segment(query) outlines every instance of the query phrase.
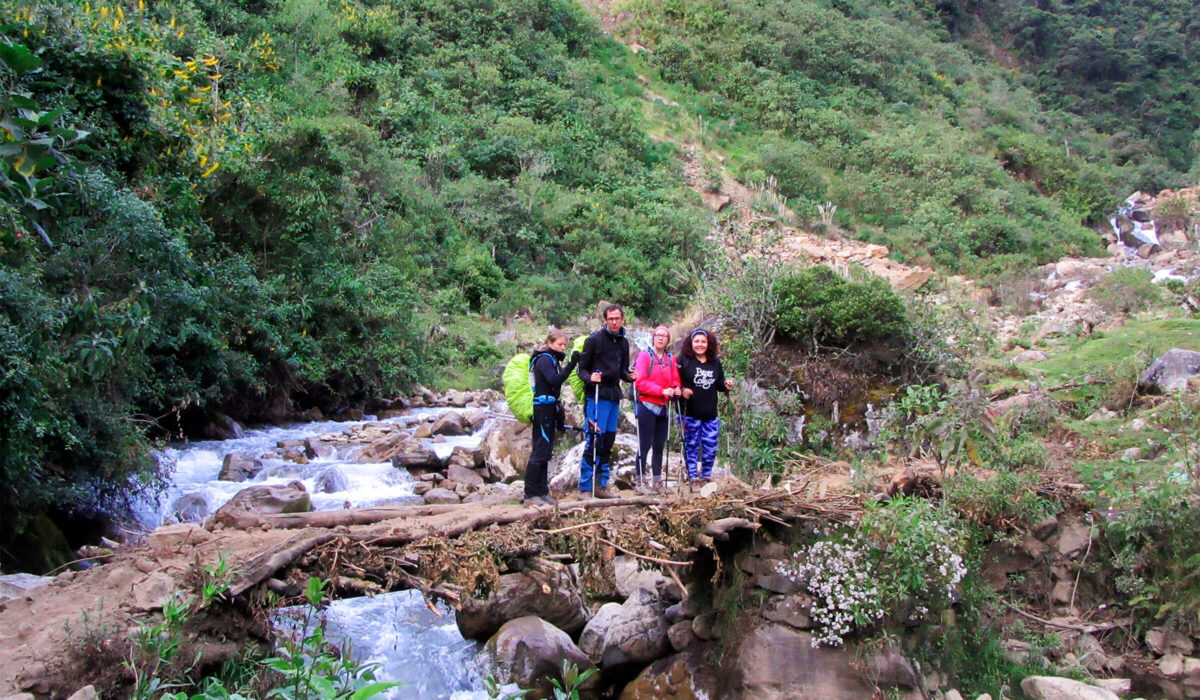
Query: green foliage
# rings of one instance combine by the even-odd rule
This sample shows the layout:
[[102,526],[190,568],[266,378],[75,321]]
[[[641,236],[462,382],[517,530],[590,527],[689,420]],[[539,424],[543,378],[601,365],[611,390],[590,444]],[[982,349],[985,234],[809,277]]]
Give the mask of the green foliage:
[[988,400],[968,383],[962,383],[947,393],[935,385],[920,386],[914,385],[906,386],[904,395],[891,404],[887,431],[890,436],[899,437],[910,455],[925,453],[933,456],[944,473],[947,468],[968,461],[977,466],[982,465],[981,450],[985,443],[995,443],[997,429],[987,413]]
[[987,480],[971,474],[960,474],[946,481],[944,487],[946,504],[968,520],[982,527],[985,531],[1014,532],[1025,530],[1056,511],[1056,504],[1043,496],[1038,491],[1039,481],[1036,474],[1007,471],[1002,471]]
[[1088,290],[1088,294],[1108,315],[1120,313],[1132,314],[1149,308],[1162,300],[1162,291],[1152,282],[1153,274],[1145,268],[1129,267],[1117,269],[1105,276],[1102,280]]
[[562,662],[560,679],[550,679],[554,689],[554,700],[579,700],[581,689],[588,679],[596,673],[598,669],[590,668],[581,672],[574,664],[565,658]]
[[1200,582],[1195,575],[1200,559],[1200,502],[1192,481],[1169,479],[1156,485],[1140,490],[1116,518],[1108,522],[1105,531],[1113,552],[1112,562],[1119,572],[1114,582],[1117,590],[1127,597],[1131,608],[1145,614],[1148,625],[1166,625],[1190,635],[1200,629]]
[[824,345],[846,346],[875,343],[902,343],[908,323],[903,303],[884,280],[874,279],[864,282],[849,282],[828,267],[815,266],[797,272],[776,282],[775,291],[779,298],[776,328],[783,335],[814,347]]

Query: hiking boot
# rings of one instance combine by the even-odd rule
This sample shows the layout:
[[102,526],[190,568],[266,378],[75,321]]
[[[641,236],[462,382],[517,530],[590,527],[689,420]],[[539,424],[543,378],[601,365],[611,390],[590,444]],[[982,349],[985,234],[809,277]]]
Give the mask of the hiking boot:
[[617,497],[609,491],[606,487],[602,487],[595,490],[594,497],[598,499],[612,499]]
[[541,506],[547,505],[547,504],[542,497],[532,496],[534,497],[525,497],[523,501],[523,505],[528,506],[540,507]]
[[553,498],[548,494],[543,496],[539,497],[542,502],[546,505],[551,506],[557,506],[557,500]]

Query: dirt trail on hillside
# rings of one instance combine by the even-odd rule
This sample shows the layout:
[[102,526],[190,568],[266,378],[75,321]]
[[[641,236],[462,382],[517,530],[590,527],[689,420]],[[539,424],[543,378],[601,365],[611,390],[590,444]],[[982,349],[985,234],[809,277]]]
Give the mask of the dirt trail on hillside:
[[[887,280],[898,290],[919,288],[931,277],[932,270],[922,266],[906,265],[890,259],[886,247],[844,238],[830,219],[822,224],[821,232],[805,230],[793,224],[797,217],[778,196],[765,187],[755,189],[732,177],[724,166],[725,156],[706,144],[665,134],[656,137],[677,145],[683,154],[682,169],[684,181],[718,217],[708,237],[734,259],[754,254],[768,256],[782,263],[816,263],[838,268],[851,264],[859,264]],[[623,30],[629,18],[628,11],[614,12],[613,0],[583,0],[583,4],[599,21],[604,32],[636,52],[649,51]],[[656,92],[646,78],[641,78],[644,101],[674,109],[679,104]],[[713,190],[706,174],[707,164],[718,164],[721,174],[720,190]],[[756,198],[772,203],[773,214],[764,214],[754,208]]]

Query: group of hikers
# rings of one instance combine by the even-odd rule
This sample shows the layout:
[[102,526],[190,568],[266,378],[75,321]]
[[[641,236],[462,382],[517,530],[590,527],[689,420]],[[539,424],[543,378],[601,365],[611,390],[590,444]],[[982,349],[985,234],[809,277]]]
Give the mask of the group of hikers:
[[[693,330],[683,342],[677,359],[669,349],[671,340],[669,328],[659,325],[653,331],[651,347],[639,353],[631,369],[629,365],[630,345],[625,333],[623,308],[615,303],[604,308],[604,327],[588,336],[581,351],[566,359],[567,336],[558,330],[550,332],[544,349],[534,355],[529,368],[533,395],[533,449],[526,468],[524,502],[528,505],[552,505],[556,502],[549,494],[547,471],[557,431],[566,425],[559,392],[572,372],[577,372],[585,387],[586,442],[580,467],[579,492],[599,498],[615,498],[608,488],[611,457],[620,417],[621,381],[634,385],[635,409],[639,438],[637,477],[639,488],[660,492],[664,488],[663,461],[672,407],[682,421],[684,456],[689,481],[696,483],[710,480],[715,462],[719,432],[717,392],[728,392],[734,384],[724,376],[717,339],[706,329]],[[648,455],[653,483],[645,481]]]

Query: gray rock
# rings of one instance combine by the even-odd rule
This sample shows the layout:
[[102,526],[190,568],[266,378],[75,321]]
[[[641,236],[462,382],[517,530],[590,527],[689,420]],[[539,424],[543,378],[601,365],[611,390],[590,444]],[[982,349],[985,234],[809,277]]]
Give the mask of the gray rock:
[[1041,676],[1033,676],[1024,679],[1021,683],[1021,689],[1032,700],[1119,700],[1118,696],[1109,690],[1066,678]]
[[630,596],[636,589],[641,588],[651,591],[656,591],[670,582],[668,578],[657,570],[641,569],[637,559],[625,556],[618,556],[613,559],[614,577],[618,594],[624,597]]
[[453,449],[448,461],[448,466],[457,466],[469,469],[477,469],[483,467],[485,462],[484,453],[482,447],[470,448],[459,446]]
[[673,649],[677,651],[682,651],[690,646],[697,641],[692,629],[692,624],[688,621],[681,621],[673,624],[668,628],[667,635]]
[[1041,362],[1047,359],[1048,355],[1044,352],[1039,350],[1025,350],[1017,355],[1012,359],[1012,363],[1019,364]]
[[68,700],[99,700],[100,696],[93,685],[87,685],[77,691],[68,698]]
[[330,457],[334,455],[335,451],[334,447],[323,442],[319,439],[315,438],[306,438],[303,443],[306,456],[312,459]]
[[474,639],[487,639],[507,622],[521,617],[534,616],[539,617],[570,634],[574,634],[584,627],[587,615],[576,578],[568,567],[544,561],[538,571],[515,573],[502,575],[496,589],[486,599],[466,598],[456,613],[456,623],[463,637]]
[[668,626],[663,616],[661,601],[654,594],[639,588],[622,604],[609,603],[604,605],[586,625],[579,639],[579,648],[599,666],[604,669],[643,665],[663,656],[669,651],[670,643],[667,636]]
[[315,493],[335,493],[347,490],[349,487],[349,481],[344,472],[338,466],[331,466],[319,475],[316,480],[314,486]]
[[247,456],[231,453],[225,456],[217,480],[236,482],[241,482],[258,474],[263,468],[262,462]]
[[1075,518],[1070,518],[1061,523],[1057,545],[1057,549],[1060,555],[1067,557],[1085,550],[1091,541],[1089,525]]
[[796,593],[798,594],[774,596],[768,600],[761,613],[763,618],[770,621],[783,623],[800,630],[812,629],[812,624],[809,614],[812,602],[811,597],[804,593]]
[[465,485],[472,488],[478,488],[484,485],[485,482],[482,476],[472,469],[451,463],[447,470],[447,479],[454,482]]
[[449,411],[440,415],[431,428],[432,435],[455,436],[468,435],[472,432],[471,427],[466,421],[461,413],[454,411]]
[[24,573],[0,575],[0,601],[16,598],[24,595],[29,591],[53,581],[54,577],[47,577]]
[[172,506],[172,513],[177,521],[181,523],[200,523],[211,514],[211,507],[206,496],[201,493],[191,493],[182,496],[176,500]]
[[213,517],[218,523],[236,526],[246,526],[255,522],[258,515],[287,513],[308,512],[312,510],[310,497],[302,483],[294,481],[287,485],[253,486],[239,491],[232,499],[219,509]]
[[[550,697],[553,691],[551,680],[559,677],[563,660],[569,661],[581,671],[594,667],[592,662],[571,640],[567,634],[553,625],[535,616],[525,616],[508,621],[489,639],[480,655],[481,665],[489,669],[500,684],[514,683],[521,688],[534,689],[543,697]],[[600,677],[593,675],[582,689],[587,690],[598,683]]]
[[1093,674],[1098,674],[1107,669],[1108,657],[1098,639],[1091,634],[1083,633],[1075,640],[1074,651],[1078,659],[1078,663]]
[[434,488],[424,493],[423,498],[427,504],[456,504],[461,502],[460,496],[453,491],[443,488]]
[[1186,389],[1188,385],[1188,378],[1200,376],[1200,352],[1175,348],[1169,350],[1152,363],[1139,377],[1138,389],[1146,393],[1162,393]]
[[895,648],[872,654],[851,644],[836,648],[813,646],[811,634],[783,625],[766,623],[752,630],[743,638],[736,655],[734,675],[740,685],[732,690],[746,700],[762,700],[778,698],[820,698],[824,700],[857,700],[873,697],[877,688],[885,692],[893,691],[901,698],[921,699],[921,679],[907,660]]
[[132,590],[133,607],[142,611],[158,610],[168,598],[176,592],[177,586],[173,578],[165,573],[161,572],[155,572],[133,585]]

